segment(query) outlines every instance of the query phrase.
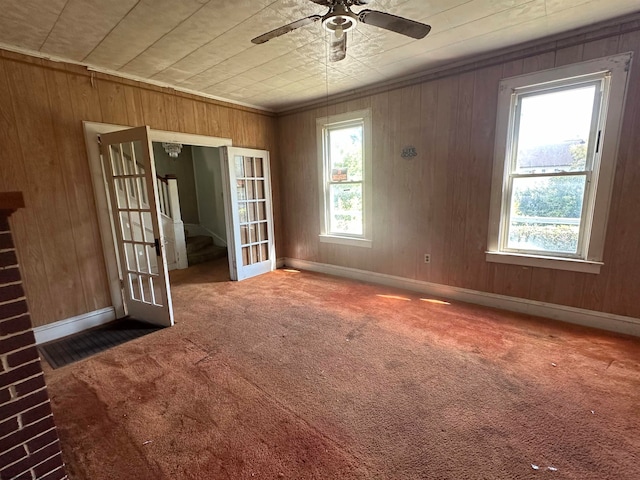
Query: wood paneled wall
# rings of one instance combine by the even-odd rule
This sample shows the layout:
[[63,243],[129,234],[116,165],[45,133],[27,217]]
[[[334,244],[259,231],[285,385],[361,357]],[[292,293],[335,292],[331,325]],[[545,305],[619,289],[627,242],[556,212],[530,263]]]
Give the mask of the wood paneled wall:
[[0,51],[0,191],[23,191],[27,207],[12,218],[17,249],[34,326],[38,326],[90,312],[111,305],[82,126],[82,120],[134,126],[147,125],[157,129],[229,138],[235,145],[271,150],[276,226],[280,226],[278,194],[278,161],[274,117],[261,112],[97,73],[92,76],[83,68]]
[[[468,68],[438,75],[435,79],[397,89],[390,89],[350,101],[296,112],[279,117],[279,141],[281,154],[282,202],[284,253],[287,257],[343,266],[482,291],[636,317],[640,317],[640,303],[636,300],[640,274],[640,27],[637,22],[607,28],[605,32],[566,39],[534,53],[511,54],[486,61],[484,67]],[[629,87],[605,249],[605,265],[599,275],[489,263],[485,261],[498,86],[501,78],[628,51],[636,52]],[[319,195],[315,118],[369,107],[373,115],[373,245],[371,249],[319,243]],[[419,156],[408,161],[400,157],[402,146],[415,145]],[[423,264],[423,253],[431,253],[431,264]]]

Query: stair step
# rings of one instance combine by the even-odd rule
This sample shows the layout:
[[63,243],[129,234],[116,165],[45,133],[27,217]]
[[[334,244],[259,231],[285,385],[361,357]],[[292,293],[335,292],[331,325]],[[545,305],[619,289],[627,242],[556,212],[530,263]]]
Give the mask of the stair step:
[[188,253],[188,265],[190,266],[201,263],[221,258],[227,256],[227,248],[223,247],[216,246],[212,244],[195,252]]
[[196,236],[186,237],[186,242],[187,254],[194,253],[198,252],[198,251],[213,245],[213,238],[209,236],[201,235]]

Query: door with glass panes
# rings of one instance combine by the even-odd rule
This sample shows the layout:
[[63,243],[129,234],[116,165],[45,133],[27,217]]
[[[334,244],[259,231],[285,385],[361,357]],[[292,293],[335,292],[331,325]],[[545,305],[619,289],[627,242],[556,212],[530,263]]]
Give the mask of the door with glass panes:
[[241,280],[274,270],[276,266],[273,222],[269,153],[265,151],[232,147],[222,147],[222,153],[226,178],[225,187],[225,206],[229,254],[230,275],[232,280]]
[[140,127],[101,135],[101,150],[111,209],[119,262],[120,275],[124,302],[127,314],[135,319],[163,326],[173,326],[173,315],[168,278],[168,272],[158,208],[158,197],[155,168],[149,134],[149,127]]

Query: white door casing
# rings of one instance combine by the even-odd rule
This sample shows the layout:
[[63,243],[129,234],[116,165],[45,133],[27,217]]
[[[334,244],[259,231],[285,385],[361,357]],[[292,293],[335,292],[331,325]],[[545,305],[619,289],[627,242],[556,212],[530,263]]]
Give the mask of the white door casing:
[[274,270],[276,266],[276,258],[274,238],[272,199],[269,152],[260,150],[232,147],[222,147],[223,170],[226,178],[223,183],[230,272],[231,280],[241,280]]
[[145,126],[101,135],[101,149],[119,256],[122,291],[127,314],[136,319],[163,326],[170,326],[174,324],[164,241],[161,236],[161,229],[155,168],[150,137],[150,128]]

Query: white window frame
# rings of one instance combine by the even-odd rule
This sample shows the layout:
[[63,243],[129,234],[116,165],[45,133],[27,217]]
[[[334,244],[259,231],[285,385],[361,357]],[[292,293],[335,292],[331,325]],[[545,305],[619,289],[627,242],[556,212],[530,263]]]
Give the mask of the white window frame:
[[[603,262],[604,245],[626,94],[629,70],[631,65],[632,52],[612,56],[504,79],[500,82],[490,205],[490,218],[486,261],[493,262],[592,273],[599,273]],[[576,255],[565,256],[512,251],[507,250],[505,241],[511,197],[509,177],[512,160],[512,143],[514,135],[514,119],[519,95],[576,84],[596,79],[603,79],[604,88],[602,92],[601,117],[598,127],[600,134],[599,152],[593,157],[593,169],[584,199],[585,205],[581,222],[581,242]],[[586,218],[584,212],[591,212]]]
[[[318,158],[318,163],[320,202],[320,231],[319,240],[323,243],[329,243],[372,248],[372,228],[371,224],[372,214],[371,182],[372,178],[372,144],[371,111],[367,109],[327,117],[317,118],[316,123]],[[363,235],[336,234],[329,231],[330,199],[330,160],[327,145],[328,132],[332,129],[348,127],[359,124],[363,125],[363,178],[362,182],[363,190]]]

